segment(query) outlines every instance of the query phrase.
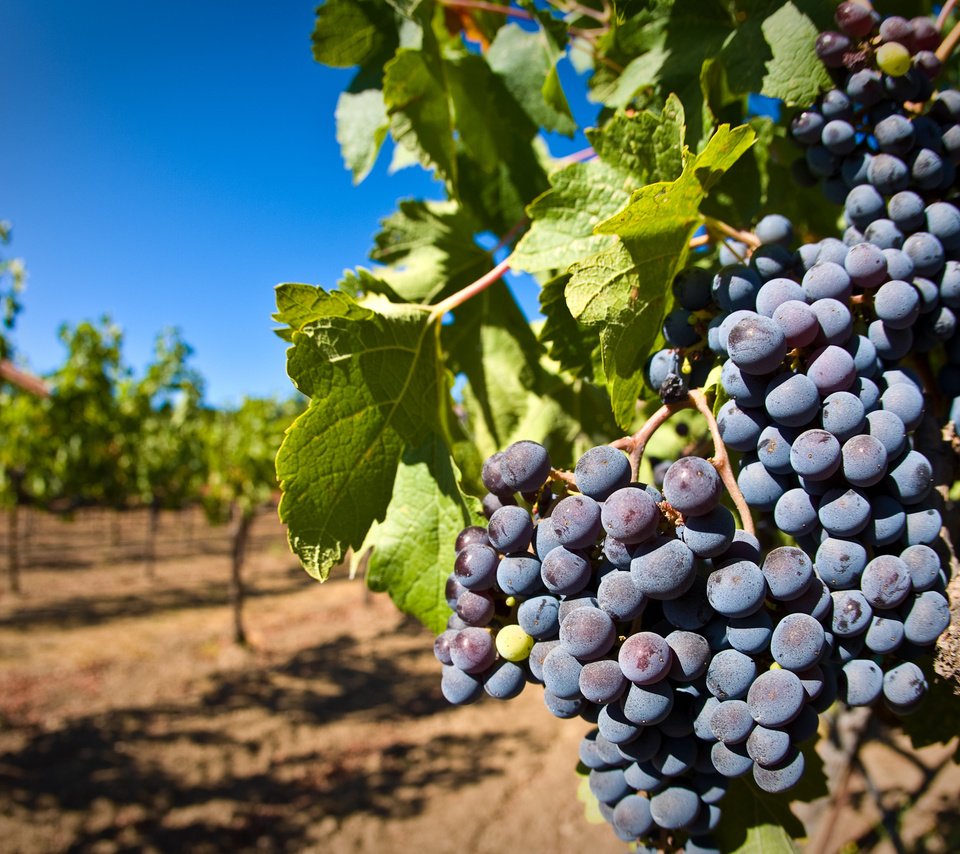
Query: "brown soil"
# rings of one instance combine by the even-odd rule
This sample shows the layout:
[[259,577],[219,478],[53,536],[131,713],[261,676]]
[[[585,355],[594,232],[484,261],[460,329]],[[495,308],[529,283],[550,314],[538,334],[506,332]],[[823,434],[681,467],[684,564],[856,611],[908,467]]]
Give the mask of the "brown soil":
[[[534,685],[508,704],[489,700],[453,709],[442,699],[430,634],[402,617],[386,597],[367,595],[359,582],[339,579],[320,586],[308,578],[287,551],[279,526],[270,515],[258,520],[246,574],[251,588],[246,610],[250,649],[231,645],[226,542],[222,531],[209,532],[197,518],[164,515],[155,580],[147,580],[136,546],[145,517],[128,513],[118,523],[90,513],[71,525],[39,517],[32,520],[21,597],[0,594],[0,845],[4,852],[220,851],[415,852],[422,854],[478,852],[624,852],[608,827],[586,823],[573,769],[585,722],[552,719]],[[894,851],[879,827],[880,813],[865,780],[879,788],[879,803],[892,809],[915,799],[901,827],[908,850],[957,851],[955,812],[960,775],[942,746],[908,759],[889,746],[872,743],[862,755],[869,774],[852,773],[834,830],[816,851],[835,851],[855,839],[855,850]],[[830,808],[826,800],[807,808],[808,829],[815,831]]]

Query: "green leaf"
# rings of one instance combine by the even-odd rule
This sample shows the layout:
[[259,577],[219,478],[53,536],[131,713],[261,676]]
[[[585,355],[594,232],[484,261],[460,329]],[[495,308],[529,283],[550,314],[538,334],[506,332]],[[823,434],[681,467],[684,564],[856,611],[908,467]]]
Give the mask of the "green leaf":
[[572,315],[582,323],[599,326],[604,368],[616,422],[626,430],[633,421],[637,399],[644,391],[643,366],[653,344],[657,339],[670,296],[671,282],[686,260],[688,242],[700,221],[699,206],[723,174],[754,143],[754,132],[747,126],[732,129],[722,125],[700,155],[688,161],[681,176],[674,181],[647,185],[633,193],[625,209],[595,226],[598,233],[619,235],[621,242],[595,256],[573,265],[565,296]]
[[556,72],[556,62],[561,54],[544,30],[526,31],[515,24],[509,24],[499,30],[487,53],[487,62],[535,125],[570,136],[575,132],[576,127]]
[[313,54],[317,62],[336,67],[346,67],[365,64],[369,60],[394,51],[396,44],[396,31],[393,14],[387,6],[377,0],[328,0],[317,9],[317,18],[313,38]]
[[383,92],[393,138],[397,143],[416,155],[420,163],[427,168],[434,168],[446,179],[456,184],[456,148],[454,138],[454,120],[449,100],[442,62],[430,52],[404,48],[399,50],[385,67]]
[[413,302],[433,302],[442,294],[455,292],[476,279],[494,265],[489,253],[478,246],[474,238],[477,227],[475,221],[454,202],[426,202],[406,200],[400,202],[399,211],[382,221],[382,231],[375,237],[375,247],[370,256],[372,260],[389,266],[378,271],[378,276],[403,300]]
[[807,105],[813,103],[820,92],[832,86],[829,74],[817,57],[814,48],[819,29],[804,7],[824,6],[816,2],[786,2],[771,0],[759,8],[730,36],[718,57],[726,68],[731,87],[737,92],[758,92],[763,95],[783,100],[789,105]]
[[803,837],[803,827],[792,814],[785,799],[769,796],[742,780],[732,780],[723,803],[723,810],[720,823],[714,835],[721,850],[737,854],[795,854],[799,850],[795,844],[792,835]]
[[355,185],[359,183],[368,175],[374,164],[381,146],[388,132],[389,124],[382,92],[376,89],[368,89],[357,93],[344,92],[339,96],[335,116],[337,124],[337,137],[345,164],[352,173]]
[[595,353],[599,347],[599,338],[596,329],[579,324],[571,314],[565,299],[565,288],[570,276],[561,275],[543,284],[540,293],[540,311],[546,317],[538,338],[548,345],[548,355],[564,370],[575,376],[591,377]]
[[292,546],[309,574],[323,581],[349,547],[359,547],[374,520],[384,517],[403,445],[419,445],[430,432],[440,429],[441,402],[447,393],[437,362],[437,344],[427,310],[395,305],[381,298],[369,297],[363,307],[342,293],[329,294],[317,288],[310,302],[302,286],[279,286],[280,318],[297,320],[288,357],[288,372],[296,387],[311,398],[309,409],[290,426],[277,458],[277,471],[283,493],[279,510]]
[[551,176],[552,188],[534,201],[526,211],[533,224],[518,245],[511,260],[514,267],[531,272],[556,270],[563,272],[576,261],[609,248],[612,244],[610,238],[596,233],[593,226],[608,218],[627,203],[630,192],[652,180],[674,179],[680,172],[684,129],[683,109],[678,100],[670,98],[659,115],[644,111],[633,116],[618,113],[603,128],[589,131],[588,136],[599,157],[593,161],[572,164]]
[[403,453],[385,518],[366,543],[373,547],[366,580],[372,590],[388,592],[401,611],[415,617],[434,633],[442,632],[451,613],[445,594],[445,586],[452,564],[452,544],[464,526],[483,523],[480,501],[464,494],[458,485],[459,475],[446,444],[435,434],[431,434],[422,444]]

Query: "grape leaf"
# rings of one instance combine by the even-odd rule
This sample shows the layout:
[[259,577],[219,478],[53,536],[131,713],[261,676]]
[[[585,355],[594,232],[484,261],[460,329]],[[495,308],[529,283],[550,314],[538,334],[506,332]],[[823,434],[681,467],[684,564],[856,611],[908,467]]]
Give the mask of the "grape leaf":
[[689,240],[699,223],[699,206],[720,178],[754,142],[754,132],[746,125],[732,130],[721,125],[701,154],[689,160],[676,181],[650,184],[634,192],[626,208],[594,227],[597,233],[619,235],[621,242],[602,252],[571,267],[571,277],[565,292],[571,314],[582,323],[599,326],[604,368],[614,413],[620,427],[627,429],[633,421],[637,400],[644,390],[643,364],[658,336],[670,294],[671,281],[685,262]]
[[372,169],[381,146],[389,130],[389,122],[381,90],[368,89],[357,93],[343,92],[339,97],[335,114],[337,126],[337,138],[345,164],[352,173],[354,184],[362,182]]
[[388,7],[376,0],[328,0],[317,9],[316,24],[313,35],[313,55],[317,62],[336,67],[346,67],[365,64],[376,57],[392,54],[397,44],[396,28],[393,14]]
[[726,68],[731,88],[740,93],[753,92],[783,100],[789,105],[806,105],[812,103],[823,89],[831,88],[831,78],[815,54],[814,45],[819,29],[804,7],[824,6],[815,2],[783,2],[779,0],[770,0],[747,18],[729,38],[720,52],[719,58]]
[[793,841],[793,837],[802,837],[804,833],[803,826],[793,815],[785,799],[769,796],[739,779],[732,781],[724,798],[721,819],[714,836],[720,848],[733,854],[796,854],[799,850]]
[[484,522],[479,501],[463,494],[458,484],[459,476],[448,449],[440,437],[432,432],[423,444],[403,452],[386,515],[366,543],[373,546],[366,581],[373,591],[387,591],[400,610],[415,617],[434,633],[442,632],[451,613],[445,597],[445,584],[452,567],[452,544],[463,527]]
[[588,378],[592,375],[593,354],[600,345],[597,330],[578,324],[569,311],[564,294],[569,276],[561,275],[545,283],[540,290],[540,309],[545,319],[538,338],[548,345],[548,354],[564,370],[575,376],[584,376]]
[[499,30],[487,53],[487,61],[490,67],[503,81],[506,87],[535,125],[570,136],[575,132],[576,127],[556,72],[556,63],[561,53],[544,30],[526,31],[515,24],[509,24]]
[[532,226],[518,244],[510,262],[515,268],[533,272],[556,270],[563,272],[575,261],[609,248],[613,244],[609,237],[595,233],[594,226],[620,209],[627,203],[631,191],[654,179],[671,179],[679,173],[684,129],[683,111],[677,99],[670,99],[659,116],[646,111],[630,117],[619,113],[605,128],[590,131],[589,138],[599,156],[598,160],[570,165],[551,176],[552,188],[536,199],[527,209]]
[[456,184],[456,148],[454,138],[454,121],[445,81],[442,62],[432,52],[403,48],[387,64],[384,71],[384,98],[390,120],[391,134],[397,143],[416,155],[422,166],[436,169],[443,177]]
[[279,515],[288,528],[289,542],[309,574],[323,581],[350,546],[359,547],[373,521],[384,517],[403,446],[420,444],[431,431],[439,429],[441,400],[446,391],[437,362],[437,348],[427,310],[395,305],[379,297],[368,297],[363,306],[345,294],[315,288],[312,295],[301,285],[280,285],[277,292],[280,322],[292,322],[292,346],[288,352],[288,373],[298,389],[311,398],[310,406],[289,428],[277,458],[277,471],[283,492]]
[[375,238],[375,246],[370,255],[372,260],[389,266],[378,271],[378,276],[403,300],[413,302],[432,302],[443,294],[456,291],[477,278],[493,266],[491,255],[475,243],[476,222],[454,202],[428,202],[405,200],[400,202],[398,211],[382,221],[382,229]]

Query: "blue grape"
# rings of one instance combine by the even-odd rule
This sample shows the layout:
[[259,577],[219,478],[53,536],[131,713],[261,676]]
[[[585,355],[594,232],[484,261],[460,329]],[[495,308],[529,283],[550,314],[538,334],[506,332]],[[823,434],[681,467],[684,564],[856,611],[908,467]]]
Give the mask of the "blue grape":
[[632,684],[622,702],[622,706],[625,717],[633,723],[642,726],[652,726],[660,723],[668,717],[673,707],[674,701],[674,693],[668,679],[658,683],[641,687],[636,684]]
[[631,840],[647,834],[653,826],[653,822],[649,800],[641,794],[630,794],[620,800],[614,808],[612,823],[615,829],[619,831]]
[[887,264],[889,279],[911,280],[914,276],[914,266],[912,260],[900,248],[886,248],[883,251]]
[[767,382],[764,378],[743,373],[731,360],[726,360],[722,366],[721,375],[721,383],[727,395],[744,408],[757,408],[763,406]]
[[541,640],[556,637],[559,631],[559,621],[558,602],[555,597],[546,595],[529,598],[520,604],[517,613],[517,622],[523,630],[537,640]]
[[610,804],[615,804],[630,793],[630,787],[626,780],[622,769],[592,769],[588,777],[590,790],[599,801]]
[[710,603],[718,613],[728,617],[747,617],[761,608],[767,590],[764,575],[757,565],[748,561],[739,561],[715,570],[707,578],[707,596]]
[[916,273],[922,276],[936,276],[944,266],[944,250],[940,242],[934,235],[927,232],[915,232],[904,241],[903,250],[913,261]]
[[798,427],[808,424],[816,415],[819,410],[820,397],[816,385],[805,374],[781,374],[772,379],[766,389],[765,407],[768,415],[781,426]]
[[876,292],[874,299],[874,307],[877,316],[888,328],[899,329],[904,329],[912,325],[920,314],[920,302],[919,295],[916,289],[906,282],[898,280],[891,280],[882,285]]
[[820,328],[818,318],[808,304],[798,300],[789,300],[776,307],[771,318],[780,326],[783,331],[786,343],[789,348],[796,348],[805,347],[813,343],[817,336]]
[[730,619],[726,630],[726,637],[731,647],[739,652],[751,655],[757,655],[768,648],[773,629],[772,621],[767,610],[761,609],[755,613],[745,617]]
[[787,491],[778,499],[774,509],[774,520],[777,528],[789,535],[796,537],[811,533],[816,530],[819,522],[818,513],[819,501],[801,488],[795,488]]
[[806,110],[799,113],[792,119],[790,127],[791,133],[796,140],[805,145],[813,145],[819,143],[821,136],[822,129],[826,122],[821,114],[815,110]]
[[817,620],[807,614],[795,613],[784,616],[774,629],[770,645],[771,653],[778,664],[785,669],[793,671],[802,671],[814,665],[819,659],[823,650],[825,640],[823,628]]
[[912,123],[905,117],[899,114],[893,114],[876,123],[874,130],[874,135],[881,150],[886,153],[901,156],[906,155],[913,146],[916,134]]
[[659,729],[652,727],[642,731],[638,737],[627,743],[615,745],[617,751],[621,757],[629,762],[635,762],[640,763],[649,762],[659,750],[662,742],[662,737]]
[[741,467],[737,479],[738,486],[748,504],[759,510],[768,511],[774,509],[777,502],[788,489],[789,483],[785,477],[771,473],[758,458],[753,455],[743,457],[741,461]]
[[478,590],[488,590],[495,584],[498,561],[497,553],[490,546],[479,543],[471,543],[458,551],[454,566],[454,574],[461,585],[467,589]]
[[911,591],[911,582],[909,569],[902,559],[894,555],[877,555],[866,565],[860,580],[860,586],[865,598],[873,608],[884,609],[894,608],[903,602]]
[[706,676],[706,685],[711,694],[721,700],[740,699],[744,698],[756,675],[756,664],[752,657],[734,649],[727,649],[716,653],[708,665]]
[[493,596],[485,591],[473,591],[468,589],[463,592],[458,599],[455,612],[468,626],[479,627],[488,625],[493,618],[495,607]]
[[[671,376],[679,376],[681,372],[679,353],[673,349],[661,349],[652,354],[645,367],[645,377],[649,386],[655,393],[659,394],[661,389]],[[584,494],[588,494],[584,489]]]
[[647,596],[654,599],[673,599],[681,596],[689,590],[696,577],[694,553],[689,546],[674,538],[659,538],[650,543],[644,544],[637,551],[630,568],[633,579],[638,588]]
[[858,590],[845,590],[832,592],[833,605],[832,632],[841,638],[855,637],[864,633],[869,626],[872,616],[872,609],[863,594]]
[[[865,107],[872,107],[883,98],[883,89],[879,72],[872,69],[861,69],[851,74],[846,82],[845,92],[853,101]],[[857,9],[866,9],[858,6]],[[853,4],[845,4],[846,5],[853,6]]]
[[483,686],[486,693],[495,699],[503,700],[512,699],[521,693],[526,683],[524,668],[511,661],[502,660],[495,664],[493,670],[487,673],[484,679]]
[[541,563],[535,556],[525,553],[512,553],[505,556],[500,562],[497,569],[497,584],[502,591],[509,595],[529,596],[538,594],[543,592],[543,585],[541,577]]
[[617,490],[626,486],[631,481],[631,471],[628,457],[621,451],[608,445],[603,445],[590,449],[581,456],[575,467],[574,473],[577,486],[583,494],[601,502]]
[[835,345],[828,345],[815,351],[811,355],[807,369],[807,375],[814,383],[821,395],[825,396],[837,391],[851,390],[856,378],[856,367],[852,356],[844,349]]
[[639,727],[627,719],[623,712],[620,700],[603,706],[598,714],[597,725],[601,734],[609,741],[619,746],[624,745],[635,740],[640,732]]
[[664,776],[653,766],[651,761],[638,761],[630,764],[624,771],[626,779],[631,788],[651,794],[661,790],[666,783]]
[[753,771],[754,780],[759,788],[768,793],[775,794],[786,791],[798,784],[803,777],[805,765],[804,754],[794,748],[783,761],[777,764],[769,767],[754,764]]
[[794,232],[792,223],[787,217],[777,214],[770,214],[760,219],[755,228],[755,233],[763,244],[778,243],[789,247],[793,239]]
[[728,351],[728,340],[730,331],[740,320],[752,317],[756,314],[752,311],[742,309],[731,312],[725,316],[720,315],[712,322],[720,321],[717,329],[716,336],[717,340],[715,349],[712,343],[710,345],[715,351],[726,355]]
[[773,319],[755,314],[740,320],[728,331],[727,349],[729,356],[742,371],[752,374],[765,374],[775,370],[786,354],[787,346],[783,332]]
[[824,480],[832,476],[841,465],[841,447],[836,437],[827,431],[819,429],[811,429],[800,434],[793,443],[791,450],[791,466],[797,474],[809,480]]
[[903,662],[887,671],[883,678],[883,694],[888,704],[896,711],[903,713],[911,711],[919,704],[927,690],[927,682],[922,670],[914,662]]
[[746,750],[751,759],[759,765],[765,767],[773,766],[781,762],[786,758],[791,746],[791,738],[785,730],[765,727],[757,725],[753,728],[745,744]]
[[676,308],[666,316],[663,327],[663,336],[669,346],[677,348],[684,348],[694,346],[700,339],[700,335],[694,327],[692,312],[681,308]]
[[908,188],[910,179],[910,170],[901,158],[885,153],[879,153],[873,157],[868,167],[867,175],[869,183],[885,196],[889,196]]
[[616,621],[632,620],[639,616],[646,606],[647,600],[643,593],[636,585],[630,572],[619,570],[615,570],[602,578],[597,589],[597,600],[600,608],[605,611]]
[[570,495],[563,499],[554,507],[551,517],[554,531],[561,544],[569,548],[584,548],[594,543],[601,531],[601,508],[597,502],[585,495]]
[[887,262],[882,250],[866,242],[862,242],[850,247],[844,261],[844,268],[856,286],[866,289],[876,288],[887,280]]
[[788,276],[795,264],[795,256],[787,247],[777,244],[765,244],[756,249],[752,254],[750,260],[750,266],[759,276],[762,282],[775,278]]
[[547,640],[534,643],[527,660],[531,675],[537,682],[543,682],[543,663],[548,654],[555,648],[559,648],[559,640]]
[[848,249],[846,245],[840,240],[836,238],[828,237],[820,241],[816,261],[831,261],[838,264],[843,265]]
[[923,544],[929,545],[935,542],[939,537],[940,530],[942,526],[942,520],[939,512],[933,508],[923,508],[914,510],[909,510],[906,514],[906,541],[908,545]]
[[[847,190],[867,184],[869,164],[873,155],[866,151],[856,151],[842,159],[840,177]],[[838,204],[846,205],[846,197],[850,192],[846,192],[843,199],[838,199]]]
[[815,577],[811,583],[810,587],[798,598],[785,603],[787,611],[794,613],[806,613],[823,622],[829,614],[832,607],[832,600],[830,591],[820,578]]
[[580,660],[594,660],[603,656],[612,648],[616,640],[616,631],[612,620],[606,612],[597,607],[581,607],[567,614],[561,619],[559,635],[562,648]]
[[500,461],[500,472],[504,483],[511,491],[522,492],[536,492],[545,483],[551,468],[549,456],[543,446],[535,442],[523,440],[509,446],[503,451]]
[[[736,528],[735,520],[731,512],[721,504],[706,514],[686,519],[684,525],[678,531],[684,544],[697,556],[703,558],[715,557],[723,553],[733,541]],[[681,595],[691,586],[688,584],[675,595]],[[674,598],[668,595],[658,598]]]
[[890,219],[902,230],[912,232],[922,228],[925,218],[925,211],[923,199],[913,191],[906,190],[897,193],[890,198],[887,204],[887,209]]
[[693,822],[700,810],[700,800],[696,792],[689,788],[678,785],[673,785],[663,791],[659,792],[652,797],[650,803],[651,815],[658,826],[669,830],[673,830],[685,828]]
[[673,282],[673,292],[677,302],[681,307],[691,312],[705,309],[710,305],[712,277],[707,271],[697,267],[689,267],[678,273]]
[[864,406],[866,412],[870,412],[877,406],[879,399],[880,391],[876,383],[872,380],[865,376],[856,376],[848,390],[859,397]]
[[866,241],[880,247],[882,250],[893,249],[899,249],[903,246],[904,235],[890,219],[880,218],[872,222],[864,231],[864,237]]
[[828,298],[839,300],[848,300],[852,293],[851,278],[843,266],[834,262],[826,261],[819,261],[804,274],[802,281],[801,296],[791,297],[800,300],[805,299],[810,302],[821,299]]
[[714,696],[700,696],[695,702],[693,713],[693,730],[695,735],[699,740],[710,743],[716,741],[709,724],[712,713],[720,701]]
[[850,153],[857,147],[856,133],[855,128],[849,122],[837,118],[826,123],[821,133],[821,142],[831,153],[842,156]]
[[700,677],[706,670],[710,654],[710,648],[706,639],[698,633],[688,631],[676,630],[667,635],[665,640],[673,652],[673,660],[669,674],[671,679],[680,682],[689,682]]
[[441,682],[441,693],[448,702],[454,705],[465,705],[476,701],[483,694],[483,681],[476,675],[467,673],[454,666],[444,665],[442,669]]
[[924,500],[930,492],[933,486],[933,475],[931,465],[925,456],[914,450],[910,450],[900,458],[891,462],[888,471],[888,475],[884,483],[893,496],[900,500],[903,504],[910,505],[918,503]]
[[743,259],[750,253],[746,244],[735,240],[729,239],[723,241],[720,245],[718,256],[720,264],[725,267],[742,263]]
[[772,549],[764,559],[761,569],[771,596],[780,601],[789,601],[797,598],[805,592],[813,579],[814,571],[812,562],[803,550],[795,547],[785,546]]
[[726,401],[717,413],[717,421],[721,436],[725,444],[732,449],[742,451],[752,450],[756,447],[760,433],[767,423],[767,419],[762,409],[741,408],[735,401]]
[[960,248],[960,213],[953,204],[945,202],[935,202],[926,207],[925,214],[927,231],[938,239],[943,248],[949,250]]
[[578,753],[580,761],[590,769],[601,769],[607,767],[619,767],[623,765],[623,760],[618,747],[600,734],[598,730],[592,730],[581,740]]
[[673,659],[673,651],[665,639],[654,632],[639,632],[628,637],[622,644],[618,654],[618,658],[621,669],[627,679],[638,685],[650,685],[661,681],[668,675]]
[[723,489],[717,470],[707,461],[698,457],[683,457],[672,464],[663,480],[663,495],[673,508],[686,516],[701,516],[708,513],[716,507]]
[[757,457],[767,470],[775,474],[787,474],[792,472],[790,461],[790,448],[798,433],[788,428],[768,424],[760,433],[757,444]]
[[918,188],[926,190],[935,189],[941,185],[947,172],[947,165],[939,154],[928,148],[922,148],[911,154],[908,160],[913,181]]
[[876,654],[886,654],[894,651],[900,646],[904,638],[904,624],[892,611],[875,613],[865,635],[865,646]]
[[494,661],[496,654],[492,636],[486,629],[477,627],[467,627],[459,631],[450,644],[450,656],[453,666],[466,673],[477,674],[487,669]]
[[934,550],[925,544],[915,544],[907,547],[901,552],[900,557],[908,569],[912,588],[917,591],[923,591],[932,588],[939,579],[941,568],[940,558]]
[[892,412],[899,416],[906,431],[912,431],[920,424],[924,411],[924,401],[923,394],[917,386],[910,382],[902,382],[891,385],[881,394],[880,403],[883,410]]
[[[872,221],[884,215],[884,198],[877,189],[869,184],[865,183],[852,188],[845,199],[844,210],[848,223],[861,229],[866,228]],[[869,160],[867,166],[869,172]]]
[[495,512],[491,517],[488,524],[488,536],[491,545],[499,551],[504,552],[520,552],[525,550],[530,543],[533,532],[533,522],[526,510],[516,506],[504,506]]
[[596,703],[609,703],[619,698],[623,693],[626,687],[626,680],[617,661],[609,659],[602,659],[584,664],[580,672],[578,683],[580,692],[588,701]]
[[[651,764],[665,777],[677,777],[687,772],[693,767],[697,754],[697,746],[695,741],[684,737],[664,738],[661,748],[651,760]],[[673,718],[667,718],[663,725]]]
[[731,311],[752,309],[757,294],[761,286],[760,278],[754,270],[741,264],[734,264],[721,269],[714,278],[712,286],[712,294],[718,305],[727,312]]
[[843,475],[850,484],[859,487],[871,486],[879,482],[886,473],[887,463],[887,453],[883,444],[873,436],[863,434],[847,439],[841,450]]
[[919,592],[908,602],[904,622],[905,637],[909,641],[920,646],[924,646],[934,643],[950,624],[950,615],[949,604],[944,596],[933,590]]
[[790,670],[769,670],[759,675],[748,690],[747,703],[754,719],[758,724],[768,727],[780,727],[790,723],[799,713],[805,701],[805,693],[799,677]]
[[711,730],[719,742],[728,745],[742,743],[746,741],[755,723],[746,702],[739,699],[721,701],[714,709],[711,716],[710,724]]
[[822,421],[824,429],[833,434],[840,441],[846,441],[860,432],[863,426],[865,417],[865,408],[859,398],[849,392],[843,391],[830,394],[824,399],[822,407]]
[[960,262],[953,260],[949,260],[946,264],[940,278],[939,289],[939,296],[945,305],[952,308],[960,308]]
[[821,543],[816,553],[816,563],[817,571],[824,583],[834,590],[847,589],[859,586],[859,579],[868,561],[867,550],[857,541],[830,537]]
[[852,316],[846,305],[838,300],[830,298],[818,299],[810,305],[811,309],[817,317],[820,329],[816,342],[821,345],[843,345],[850,337],[853,331]]
[[787,301],[792,300],[802,301],[806,299],[804,289],[791,279],[783,278],[774,278],[765,283],[760,289],[756,297],[756,309],[757,313],[770,318],[778,306]]
[[726,745],[718,741],[712,746],[710,755],[712,763],[717,772],[726,777],[738,777],[750,772],[753,767],[753,761],[747,752],[745,745],[741,744],[733,745]]
[[656,532],[661,516],[660,511],[652,497],[641,488],[626,487],[617,490],[607,497],[603,504],[601,515],[602,527],[612,536],[628,545],[648,541]]
[[561,646],[551,649],[542,662],[542,677],[546,690],[561,699],[575,699],[581,697],[579,686],[579,679],[583,664],[568,651]]
[[906,427],[903,421],[897,413],[886,409],[880,409],[867,413],[865,429],[867,434],[877,439],[883,446],[887,453],[888,458],[895,458],[906,445]]

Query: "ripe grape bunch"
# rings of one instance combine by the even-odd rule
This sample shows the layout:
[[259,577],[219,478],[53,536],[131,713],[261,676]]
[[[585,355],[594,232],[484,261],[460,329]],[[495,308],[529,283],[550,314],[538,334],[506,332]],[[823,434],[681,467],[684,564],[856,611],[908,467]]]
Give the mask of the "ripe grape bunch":
[[816,49],[839,85],[793,121],[793,136],[807,148],[801,171],[845,211],[845,235],[795,247],[791,222],[773,214],[757,223],[754,240],[724,244],[718,271],[695,265],[677,275],[663,333],[666,345],[647,362],[646,381],[664,403],[654,421],[694,404],[711,422],[715,457],[684,456],[670,464],[658,485],[637,482],[641,434],[587,450],[570,473],[557,471],[541,444],[521,440],[483,463],[487,525],[461,531],[446,594],[454,614],[433,648],[443,667],[441,690],[451,703],[517,696],[529,682],[543,684],[545,704],[555,716],[594,722],[579,755],[603,815],[621,839],[693,852],[718,851],[713,838],[729,779],[748,774],[764,792],[782,793],[804,775],[804,747],[817,733],[818,715],[838,701],[854,707],[881,703],[899,715],[916,709],[928,686],[920,661],[951,623],[936,477],[917,432],[960,419],[960,216],[955,203],[955,164],[960,158],[960,92],[936,90],[938,34],[927,19],[878,18],[870,8],[850,1],[837,7],[838,33],[822,33]]

